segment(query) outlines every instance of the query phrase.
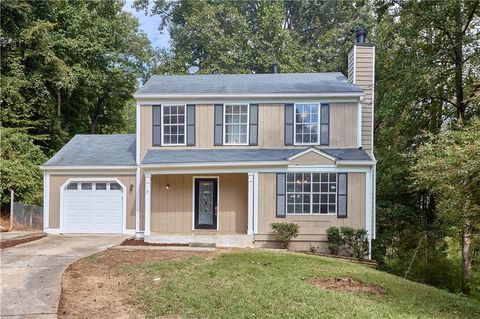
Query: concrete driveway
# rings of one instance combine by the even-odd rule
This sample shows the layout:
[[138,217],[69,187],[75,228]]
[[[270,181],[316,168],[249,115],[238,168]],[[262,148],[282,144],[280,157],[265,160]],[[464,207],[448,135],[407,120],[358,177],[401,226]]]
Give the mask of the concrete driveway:
[[61,290],[61,281],[64,270],[72,263],[82,258],[99,252],[120,243],[126,236],[110,235],[50,235],[42,239],[7,249],[1,251],[0,313],[2,318],[56,318]]

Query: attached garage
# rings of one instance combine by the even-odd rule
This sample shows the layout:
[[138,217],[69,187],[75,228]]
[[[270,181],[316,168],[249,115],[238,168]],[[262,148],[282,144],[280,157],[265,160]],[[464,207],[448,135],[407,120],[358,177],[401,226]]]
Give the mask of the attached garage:
[[92,234],[123,234],[134,235],[140,223],[136,213],[140,208],[140,204],[136,199],[140,191],[137,187],[137,170],[135,156],[136,146],[134,134],[115,134],[113,135],[77,135],[56,154],[41,167],[44,172],[44,231],[49,234],[73,234],[77,233]]
[[70,181],[64,186],[63,191],[61,213],[63,228],[64,233],[122,233],[123,225],[124,197],[124,187],[118,182],[94,181]]

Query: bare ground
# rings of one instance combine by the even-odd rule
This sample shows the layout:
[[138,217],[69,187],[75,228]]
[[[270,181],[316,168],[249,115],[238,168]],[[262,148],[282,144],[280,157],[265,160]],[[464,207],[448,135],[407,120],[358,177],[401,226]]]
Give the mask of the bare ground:
[[62,283],[62,290],[59,307],[58,318],[64,319],[95,318],[116,318],[120,319],[133,318],[143,318],[142,311],[136,303],[134,297],[136,282],[121,265],[133,265],[156,261],[186,258],[192,256],[199,256],[211,259],[218,252],[195,252],[123,249],[110,249],[98,254],[80,260],[68,267],[63,276]]
[[361,282],[350,278],[343,278],[325,277],[323,278],[314,278],[309,281],[312,284],[328,290],[343,292],[365,292],[375,294],[383,294],[385,293],[384,289],[378,286]]

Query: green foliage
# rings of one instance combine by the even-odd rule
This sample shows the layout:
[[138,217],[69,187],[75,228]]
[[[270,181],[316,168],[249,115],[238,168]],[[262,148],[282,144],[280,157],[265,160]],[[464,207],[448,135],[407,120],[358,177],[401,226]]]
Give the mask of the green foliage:
[[327,236],[328,246],[329,250],[332,255],[338,255],[340,249],[342,244],[342,239],[340,233],[340,231],[338,227],[329,227],[327,230]]
[[[132,96],[138,85],[138,79],[145,78],[152,51],[148,38],[138,28],[138,21],[131,14],[122,11],[123,1],[115,0],[72,1],[68,0],[57,1],[49,0],[27,1],[0,1],[1,73],[0,111],[1,127],[23,133],[9,140],[31,150],[18,158],[8,149],[16,149],[2,141],[9,160],[2,169],[8,176],[2,177],[6,184],[2,184],[2,203],[6,203],[5,190],[13,187],[21,198],[29,202],[38,202],[41,185],[40,173],[36,166],[46,159],[32,145],[40,146],[43,153],[49,157],[61,148],[75,133],[114,133],[133,132],[135,123],[132,111],[134,104]],[[8,130],[4,135],[9,136]]]
[[[438,212],[439,216],[449,223],[452,233],[470,238],[476,238],[480,236],[480,119],[472,119],[470,123],[461,127],[452,129],[444,129],[436,136],[430,135],[427,141],[422,144],[416,153],[417,162],[412,168],[414,176],[414,185],[420,189],[427,189],[437,196]],[[464,281],[469,281],[469,270],[463,270]],[[462,248],[470,255],[470,246]],[[464,263],[463,267],[471,267]],[[463,292],[468,292],[468,288]]]
[[356,229],[349,227],[340,227],[340,233],[341,237],[342,247],[346,252],[349,256],[354,257],[360,260],[365,258],[368,253],[368,244],[367,231],[363,229]]
[[8,204],[10,200],[10,190],[13,190],[17,201],[21,201],[28,204],[41,204],[43,196],[42,177],[42,173],[39,168],[39,165],[47,160],[40,148],[34,144],[29,135],[23,132],[10,129],[0,128],[0,182],[1,204]]
[[346,54],[352,42],[354,28],[360,25],[370,26],[372,19],[369,1],[293,1],[289,0],[281,1],[258,0],[246,1],[224,0],[171,1],[157,0],[135,0],[136,9],[159,15],[162,22],[160,28],[168,27],[172,42],[171,52],[162,52],[160,59],[164,62],[156,72],[161,73],[185,74],[188,66],[195,65],[200,67],[199,73],[271,73],[273,63],[278,61],[282,72],[341,71],[346,72],[347,68]]
[[281,242],[283,248],[288,248],[288,246],[292,238],[296,238],[298,235],[300,230],[300,226],[298,224],[292,223],[280,222],[269,224],[272,230],[277,241]]

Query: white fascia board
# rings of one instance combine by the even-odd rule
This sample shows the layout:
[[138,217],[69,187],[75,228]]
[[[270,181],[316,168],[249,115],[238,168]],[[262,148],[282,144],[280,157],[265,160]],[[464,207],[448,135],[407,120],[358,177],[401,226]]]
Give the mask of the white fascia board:
[[135,165],[129,166],[46,166],[42,165],[39,169],[46,171],[50,171],[71,170],[103,170],[129,170],[133,171],[137,168],[136,167]]
[[304,98],[347,97],[359,97],[365,94],[362,92],[334,92],[330,93],[264,93],[224,94],[191,94],[187,93],[177,94],[145,93],[134,94],[133,97],[136,99],[162,98],[169,99],[189,98],[187,99],[196,98],[223,98],[221,99],[230,98],[276,98]]
[[210,167],[246,167],[267,166],[288,165],[289,161],[267,161],[263,162],[204,162],[198,163],[200,162],[186,163],[170,163],[148,164],[144,164],[140,165],[141,168],[146,169],[152,169],[173,168]]
[[376,161],[355,160],[354,160],[337,160],[337,165],[340,166],[371,166],[376,164]]

